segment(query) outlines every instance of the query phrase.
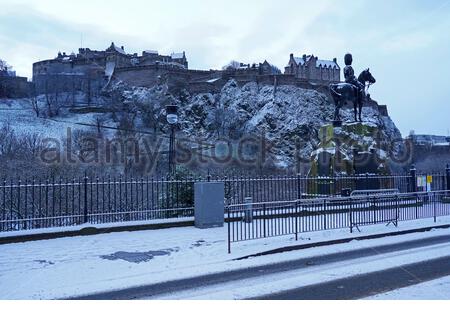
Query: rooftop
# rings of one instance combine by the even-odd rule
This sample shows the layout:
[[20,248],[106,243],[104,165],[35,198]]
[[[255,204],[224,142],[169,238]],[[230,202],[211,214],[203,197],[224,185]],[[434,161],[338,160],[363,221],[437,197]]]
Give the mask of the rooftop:
[[312,58],[317,58],[316,63],[316,67],[336,68],[339,69],[339,65],[333,60],[325,60],[319,59],[313,55],[303,55],[303,57],[293,57],[296,64],[302,66],[309,62]]

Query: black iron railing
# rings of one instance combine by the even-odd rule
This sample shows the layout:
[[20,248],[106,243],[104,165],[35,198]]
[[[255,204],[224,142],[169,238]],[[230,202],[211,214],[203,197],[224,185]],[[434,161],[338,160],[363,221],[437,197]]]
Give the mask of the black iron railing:
[[[225,205],[240,205],[250,198],[253,203],[291,201],[329,197],[338,198],[354,190],[363,190],[396,189],[401,193],[418,191],[417,179],[423,176],[415,175],[370,175],[327,177],[309,177],[297,175],[286,176],[234,177],[191,177],[183,179],[149,178],[104,177],[100,178],[84,177],[73,179],[6,179],[0,181],[0,232],[26,230],[44,228],[72,226],[88,223],[95,224],[190,217],[194,216],[194,183],[200,181],[223,181],[225,188]],[[433,190],[444,190],[450,187],[450,169],[446,174],[435,174],[425,179],[432,181],[429,187]]]
[[367,196],[345,197],[334,197],[258,203],[249,203],[226,206],[226,219],[228,230],[228,239],[229,253],[231,249],[231,243],[250,240],[287,235],[295,235],[297,240],[300,233],[336,229],[349,228],[350,232],[363,226],[379,224],[392,224],[398,226],[399,221],[413,220],[431,218],[436,222],[437,217],[450,215],[450,191],[438,191],[434,192],[424,192]]
[[31,180],[3,181],[0,187],[0,232],[80,225],[87,223],[96,224],[120,222],[192,217],[194,211],[193,194],[195,179],[182,180],[154,179],[92,178],[84,177],[79,179],[65,180]]

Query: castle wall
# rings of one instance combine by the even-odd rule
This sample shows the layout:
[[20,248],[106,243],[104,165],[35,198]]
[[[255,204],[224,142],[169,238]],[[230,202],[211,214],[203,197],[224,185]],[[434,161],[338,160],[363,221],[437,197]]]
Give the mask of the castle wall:
[[55,60],[49,60],[33,64],[33,77],[40,75],[65,74],[69,75],[76,74],[81,75],[86,74],[92,70],[101,70],[103,67],[90,64],[86,64],[85,62],[79,61],[66,62]]
[[115,79],[123,81],[133,86],[151,87],[163,83],[167,83],[170,89],[189,89],[189,82],[197,82],[210,80],[221,75],[218,71],[212,71],[190,70],[178,68],[171,65],[153,65],[149,66],[139,66],[123,68],[116,68],[114,75]]
[[28,82],[27,77],[12,77],[6,76],[8,77],[0,77],[0,98],[24,98],[29,96],[32,90],[32,83]]
[[85,75],[75,74],[53,74],[49,75],[36,75],[33,80],[35,91],[38,95],[42,94],[59,95],[68,94],[73,97],[78,92],[83,92],[85,97],[85,101],[77,101],[73,100],[66,102],[72,106],[81,105],[88,105],[94,102],[101,92],[106,83],[106,79],[98,75],[91,77]]

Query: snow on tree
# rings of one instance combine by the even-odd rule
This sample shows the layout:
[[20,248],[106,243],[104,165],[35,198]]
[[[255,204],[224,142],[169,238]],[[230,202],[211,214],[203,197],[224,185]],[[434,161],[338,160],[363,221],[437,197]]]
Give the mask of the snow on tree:
[[222,68],[223,70],[238,69],[243,65],[243,64],[237,61],[233,60],[231,62],[226,65]]

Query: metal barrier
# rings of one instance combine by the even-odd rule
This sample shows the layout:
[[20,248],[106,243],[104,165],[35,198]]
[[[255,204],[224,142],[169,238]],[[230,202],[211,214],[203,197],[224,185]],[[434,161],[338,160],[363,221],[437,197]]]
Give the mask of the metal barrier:
[[380,189],[378,190],[355,190],[351,192],[350,196],[354,196],[367,195],[367,196],[372,195],[383,195],[394,194],[398,194],[400,193],[399,189]]
[[231,252],[231,244],[236,242],[287,235],[294,235],[297,240],[299,233],[347,228],[352,232],[356,229],[360,231],[361,226],[380,224],[393,224],[398,227],[399,221],[414,220],[428,218],[434,218],[435,223],[438,216],[445,216],[450,215],[450,191],[440,191],[438,192],[421,192],[390,195],[356,196],[341,198],[306,199],[293,201],[285,201],[232,205],[226,207],[226,219],[228,230],[228,251]]

